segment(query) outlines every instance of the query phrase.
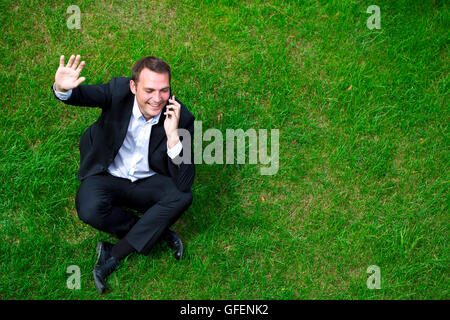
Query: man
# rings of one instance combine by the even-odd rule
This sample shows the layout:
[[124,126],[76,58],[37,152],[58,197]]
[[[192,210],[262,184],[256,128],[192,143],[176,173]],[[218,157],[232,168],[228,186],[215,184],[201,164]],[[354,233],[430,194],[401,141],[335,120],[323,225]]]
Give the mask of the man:
[[[79,218],[96,229],[115,235],[120,239],[117,243],[99,242],[97,248],[98,258],[93,272],[95,285],[100,293],[104,292],[107,277],[118,268],[120,261],[133,252],[147,255],[153,246],[160,238],[164,239],[175,252],[175,258],[181,259],[183,251],[182,243],[178,236],[169,228],[192,203],[191,187],[195,173],[193,161],[192,145],[180,140],[178,129],[187,129],[192,137],[194,133],[194,117],[181,102],[171,95],[171,71],[169,65],[161,59],[153,57],[145,57],[136,62],[132,69],[132,78],[113,78],[108,84],[90,85],[80,85],[86,79],[79,76],[85,65],[85,60],[80,63],[81,57],[72,55],[65,66],[64,56],[60,56],[60,64],[55,76],[53,91],[57,98],[67,104],[78,106],[98,107],[103,110],[97,121],[86,130],[80,141],[80,166],[78,177],[81,182],[76,198],[76,206]],[[183,151],[191,155],[190,161],[183,161]],[[126,209],[142,213],[141,217]]]

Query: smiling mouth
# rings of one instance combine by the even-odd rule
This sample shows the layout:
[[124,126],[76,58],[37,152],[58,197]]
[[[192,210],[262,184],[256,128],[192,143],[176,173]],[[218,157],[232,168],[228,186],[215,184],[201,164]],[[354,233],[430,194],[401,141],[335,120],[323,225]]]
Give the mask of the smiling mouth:
[[156,106],[149,103],[147,103],[151,108],[155,109],[159,109],[160,107],[160,105],[156,105]]

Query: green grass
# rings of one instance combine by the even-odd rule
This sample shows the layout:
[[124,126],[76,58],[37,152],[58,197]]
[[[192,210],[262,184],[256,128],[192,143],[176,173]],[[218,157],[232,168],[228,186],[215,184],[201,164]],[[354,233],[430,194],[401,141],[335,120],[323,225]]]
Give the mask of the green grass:
[[[2,28],[0,55],[1,106],[0,201],[0,297],[4,299],[381,299],[449,299],[448,198],[449,191],[448,80],[449,9],[447,1],[162,1],[110,1],[69,2],[51,1],[4,1],[0,4]],[[185,242],[185,259],[176,262],[166,246],[159,243],[148,257],[133,254],[109,280],[109,293],[98,296],[90,273],[95,262],[95,242],[115,239],[84,224],[77,217],[74,202],[79,183],[76,179],[79,159],[78,141],[85,128],[99,116],[99,110],[65,106],[56,100],[50,90],[60,55],[79,54],[87,61],[83,73],[87,84],[105,83],[115,76],[130,76],[133,63],[144,55],[163,57],[173,68],[173,92],[208,129],[280,129],[280,166],[277,175],[261,176],[260,165],[197,165],[193,204],[174,227]],[[77,3],[81,10],[81,30],[70,30],[66,27],[67,7]],[[374,3],[381,7],[381,30],[368,30],[366,8]],[[81,270],[81,290],[69,290],[66,285],[68,266],[77,264]],[[381,290],[369,290],[366,286],[369,265],[381,267]]]

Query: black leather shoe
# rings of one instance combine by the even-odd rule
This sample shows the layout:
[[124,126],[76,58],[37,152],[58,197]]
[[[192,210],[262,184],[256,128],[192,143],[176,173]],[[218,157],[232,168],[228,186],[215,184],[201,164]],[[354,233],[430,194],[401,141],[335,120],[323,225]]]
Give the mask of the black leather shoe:
[[177,234],[173,231],[169,229],[167,229],[163,235],[163,238],[171,249],[174,250],[174,255],[177,260],[181,260],[183,253],[183,244],[181,240]]
[[93,271],[94,281],[96,287],[98,291],[102,294],[104,293],[106,288],[105,284],[106,280],[113,272],[117,270],[120,264],[112,255],[111,257],[110,257],[106,260],[104,264],[100,264],[95,266]]
[[120,263],[111,255],[113,244],[106,242],[98,242],[96,249],[98,256],[93,272],[95,285],[97,289],[100,293],[104,293],[105,289],[105,282],[107,278],[110,274],[116,270]]
[[112,244],[108,242],[98,242],[97,244],[96,251],[98,255],[97,262],[96,260],[96,265],[102,265],[106,262],[108,258],[112,256],[112,250],[113,244]]

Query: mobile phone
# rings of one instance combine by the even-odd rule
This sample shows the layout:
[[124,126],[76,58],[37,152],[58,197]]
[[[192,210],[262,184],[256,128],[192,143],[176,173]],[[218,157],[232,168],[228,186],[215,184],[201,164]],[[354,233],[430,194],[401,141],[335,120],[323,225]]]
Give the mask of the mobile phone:
[[[169,88],[170,92],[169,90],[169,99],[173,99],[172,90],[171,85]],[[170,104],[169,100],[167,100],[166,106]]]

